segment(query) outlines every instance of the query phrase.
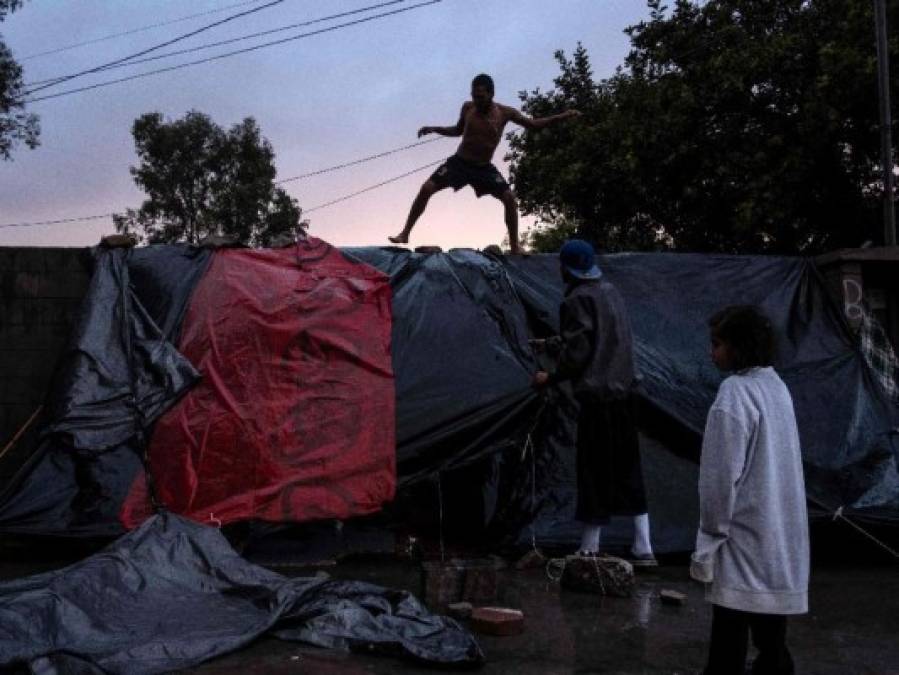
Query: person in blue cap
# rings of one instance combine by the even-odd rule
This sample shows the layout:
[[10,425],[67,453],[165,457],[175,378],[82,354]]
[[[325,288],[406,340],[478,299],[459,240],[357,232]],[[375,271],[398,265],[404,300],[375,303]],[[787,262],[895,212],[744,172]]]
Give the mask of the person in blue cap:
[[632,516],[634,523],[634,536],[631,552],[631,561],[638,566],[656,566],[652,549],[635,414],[633,393],[638,381],[634,364],[631,328],[623,299],[615,287],[605,278],[596,263],[593,247],[586,241],[572,238],[560,250],[561,273],[567,287],[560,309],[560,331],[561,345],[557,368],[552,372],[536,372],[534,383],[538,389],[570,381],[580,405],[577,438],[577,502],[576,519],[584,524],[579,555],[596,555],[599,550],[602,526],[608,523],[611,516]]

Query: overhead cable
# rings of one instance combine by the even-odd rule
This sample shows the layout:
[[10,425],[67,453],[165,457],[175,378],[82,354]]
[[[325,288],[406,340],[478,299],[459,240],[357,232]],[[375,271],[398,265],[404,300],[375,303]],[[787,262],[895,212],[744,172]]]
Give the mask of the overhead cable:
[[98,66],[67,75],[57,77],[26,92],[26,96],[67,81],[86,75],[95,73],[124,63],[162,48],[194,36],[198,34],[227,23],[247,16],[282,3],[286,0],[272,0],[265,4],[230,16],[150,47],[127,56],[122,57]]
[[424,7],[438,4],[444,0],[429,0],[414,5],[370,16],[321,29],[233,51],[206,58],[175,65],[108,81],[24,100],[24,104],[53,99],[141,78],[156,74],[173,71],[196,65],[204,64],[237,55],[247,53],[309,37],[334,31],[379,19],[407,12]]
[[52,220],[25,222],[17,222],[0,224],[0,228],[26,227],[46,225],[52,225],[101,219],[111,217],[115,215],[114,213],[101,214]]
[[[303,174],[275,181],[275,184],[282,184],[324,174],[357,165],[443,139],[439,137],[422,141],[364,157],[349,162],[320,169]],[[51,220],[7,223],[0,224],[0,228],[26,227],[72,223],[113,217],[115,213],[100,214]],[[383,182],[375,186],[371,186],[345,197],[330,202],[335,203],[359,194],[366,192],[395,181],[438,163],[434,162]],[[329,204],[317,205],[314,209],[323,208]],[[304,209],[304,213],[310,211]]]
[[441,163],[446,160],[442,158],[411,170],[357,191],[315,206],[307,209],[303,209],[302,213],[307,214],[345,201],[357,196],[384,186],[419,172]]
[[197,13],[157,23],[103,36],[85,41],[63,46],[17,58],[20,62],[75,49],[84,46],[95,44],[113,39],[138,33],[204,16],[222,12],[227,10],[260,2],[260,0],[248,0],[216,9]]
[[[267,35],[338,19],[362,13],[405,2],[407,0],[389,0],[389,1],[353,10],[296,23],[272,29],[257,32],[237,37],[178,50],[157,54],[143,58],[130,59],[120,63],[98,67],[97,72],[127,67],[149,62],[196,52],[260,37]],[[26,84],[26,86],[32,86],[42,84],[46,82],[58,82],[62,76],[52,77]]]
[[291,177],[275,181],[276,184],[282,184],[315,176],[354,166],[420,146],[438,141],[443,140],[443,136],[430,139],[403,146],[379,153],[360,158],[359,159]]

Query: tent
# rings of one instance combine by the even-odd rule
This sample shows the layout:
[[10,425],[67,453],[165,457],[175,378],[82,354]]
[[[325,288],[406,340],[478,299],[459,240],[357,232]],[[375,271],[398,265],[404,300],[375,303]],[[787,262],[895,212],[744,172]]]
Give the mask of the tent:
[[[299,523],[372,514],[394,500],[458,521],[465,530],[514,541],[564,545],[574,540],[573,436],[576,404],[566,388],[541,396],[529,386],[539,361],[528,340],[555,333],[562,288],[555,256],[494,257],[467,249],[425,255],[394,248],[336,249],[314,238],[280,250],[204,249],[178,245],[96,250],[96,268],[81,317],[48,396],[49,410],[40,446],[0,500],[0,531],[74,536],[117,535],[142,523],[158,505],[199,522]],[[811,262],[800,258],[649,253],[600,256],[600,266],[626,298],[635,332],[650,505],[658,550],[690,550],[695,529],[695,464],[705,416],[721,378],[707,358],[706,320],[717,308],[734,303],[762,305],[782,335],[778,367],[793,396],[801,432],[809,498],[815,515],[843,512],[895,523],[899,515],[895,408],[876,383]]]
[[[493,257],[465,249],[424,255],[397,249],[337,249],[311,238],[290,248],[208,250],[182,246],[95,250],[95,270],[80,318],[48,394],[43,433],[28,462],[0,499],[0,532],[63,536],[120,536],[101,552],[63,570],[0,584],[0,666],[24,662],[35,672],[158,673],[192,665],[239,647],[263,633],[323,646],[376,651],[434,664],[471,666],[484,660],[475,640],[451,619],[433,616],[407,593],[356,582],[285,578],[248,562],[232,549],[215,525],[244,522],[291,524],[350,519],[380,512],[446,515],[448,525],[492,540],[562,545],[573,541],[575,400],[565,386],[541,396],[529,386],[544,356],[531,351],[529,339],[554,334],[562,290],[555,256]],[[793,258],[624,253],[600,257],[603,272],[619,287],[630,309],[640,369],[644,462],[657,551],[689,551],[696,524],[696,461],[704,418],[720,380],[706,356],[706,319],[721,306],[742,302],[762,305],[782,335],[778,368],[794,396],[812,517],[842,512],[895,524],[899,519],[895,408],[869,370],[811,262]]]

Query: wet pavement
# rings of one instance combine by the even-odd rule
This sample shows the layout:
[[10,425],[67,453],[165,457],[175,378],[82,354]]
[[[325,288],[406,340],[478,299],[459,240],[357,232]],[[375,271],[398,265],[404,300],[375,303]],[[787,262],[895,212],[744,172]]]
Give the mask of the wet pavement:
[[[508,637],[478,636],[487,661],[479,673],[534,673],[683,674],[700,672],[704,661],[711,613],[702,596],[702,588],[688,579],[687,568],[682,562],[639,574],[636,594],[625,600],[563,590],[540,569],[520,572],[509,569],[499,572],[499,605],[522,609],[526,617],[524,634]],[[857,564],[835,563],[813,567],[809,615],[790,619],[788,640],[800,675],[899,675],[899,567],[895,564]],[[207,675],[257,674],[274,675],[306,673],[329,675],[352,675],[366,673],[428,673],[440,671],[390,658],[332,652],[266,637],[243,650],[184,672]],[[306,576],[322,568],[333,577],[362,580],[421,593],[420,565],[383,557],[375,559],[355,560],[321,568],[278,568],[278,573]],[[81,557],[70,549],[71,560],[60,560],[58,556],[27,561],[5,546],[0,563],[0,580],[52,569]],[[661,589],[680,591],[688,596],[683,607],[663,605],[658,597]]]
[[[636,594],[630,599],[609,598],[563,590],[540,570],[500,572],[500,605],[522,609],[527,627],[522,635],[507,637],[478,636],[488,662],[479,672],[486,674],[586,673],[674,675],[700,672],[704,662],[711,615],[700,586],[688,580],[687,566],[678,564],[639,574]],[[812,582],[810,615],[790,620],[789,640],[799,675],[899,675],[899,567],[894,565],[838,566],[815,568]],[[299,673],[350,675],[361,673],[428,673],[437,671],[386,658],[333,653],[267,638],[244,650],[189,671],[203,675],[250,673],[277,675]],[[420,568],[410,563],[379,560],[347,563],[325,569],[334,577],[359,579],[420,592]],[[688,594],[682,607],[663,605],[657,596],[663,588]]]

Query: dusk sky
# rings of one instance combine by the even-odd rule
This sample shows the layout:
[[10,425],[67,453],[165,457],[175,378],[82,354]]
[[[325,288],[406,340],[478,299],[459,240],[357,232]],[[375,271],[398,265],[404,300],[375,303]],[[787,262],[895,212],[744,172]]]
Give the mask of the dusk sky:
[[[130,129],[135,117],[156,110],[173,119],[195,108],[226,128],[248,116],[254,117],[275,150],[279,180],[414,143],[420,125],[454,125],[474,74],[487,71],[496,81],[496,101],[519,107],[519,90],[548,89],[559,70],[552,53],[560,48],[571,54],[580,40],[588,50],[597,78],[611,75],[627,53],[628,40],[622,29],[648,16],[644,0],[446,0],[387,17],[232,57],[31,104],[28,109],[41,116],[41,146],[33,151],[19,146],[10,162],[0,162],[0,225],[97,215],[139,206],[144,195],[134,184],[128,168],[137,162]],[[0,25],[3,37],[25,69],[26,83],[85,70],[139,51],[232,15],[267,3],[263,0],[31,0]],[[432,168],[308,215],[311,234],[338,245],[387,245],[386,236],[400,231],[413,196]],[[412,235],[411,246],[481,247],[500,243],[505,235],[501,204],[488,196],[477,200],[469,187],[455,193],[448,189],[436,194]],[[306,210],[453,154],[459,139],[443,139],[355,167],[283,185]],[[380,4],[379,0],[287,0],[159,51],[183,49]],[[423,0],[409,0],[348,17],[190,54],[78,78],[41,93],[53,93],[194,60],[394,10],[414,7]],[[27,227],[0,227],[0,246],[36,245],[85,246],[114,230],[110,218],[89,221]],[[44,56],[39,53],[161,23],[166,25]],[[493,158],[502,173],[508,177],[504,141]],[[188,20],[171,22],[199,12],[214,12]]]

